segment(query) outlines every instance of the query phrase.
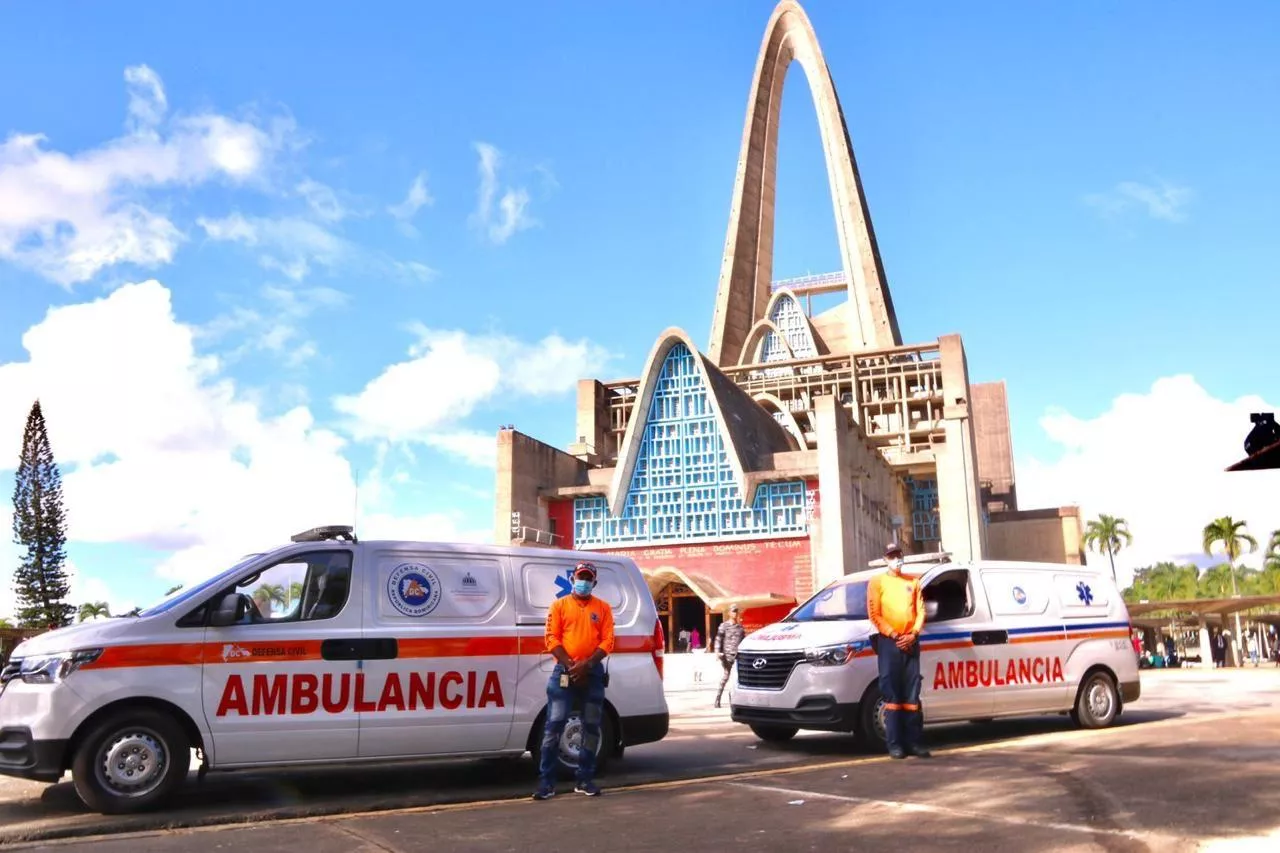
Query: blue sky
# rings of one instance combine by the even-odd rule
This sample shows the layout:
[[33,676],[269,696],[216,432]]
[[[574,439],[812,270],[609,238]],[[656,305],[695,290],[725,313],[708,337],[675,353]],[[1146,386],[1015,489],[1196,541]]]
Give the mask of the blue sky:
[[[573,439],[573,369],[612,378],[636,374],[660,330],[674,324],[706,342],[753,62],[773,3],[472,3],[330,9],[298,4],[185,4],[159,16],[147,4],[8,5],[0,13],[0,77],[17,83],[0,89],[0,290],[0,408],[14,453],[31,390],[48,398],[56,450],[69,446],[68,481],[80,474],[71,556],[88,589],[139,604],[179,579],[211,572],[248,521],[211,506],[297,490],[330,492],[316,512],[351,506],[342,479],[310,481],[314,470],[347,463],[361,472],[361,506],[396,528],[474,536],[491,528],[493,472],[476,450],[504,422],[561,447]],[[1280,11],[1272,3],[1233,3],[1230,14],[1197,4],[883,5],[813,1],[806,4],[840,93],[905,340],[963,333],[973,380],[1006,379],[1024,496],[1144,519],[1135,558],[1187,552],[1186,521],[1146,499],[1154,492],[1196,493],[1198,514],[1246,513],[1257,535],[1280,525],[1263,500],[1265,481],[1221,481],[1219,461],[1238,458],[1250,408],[1278,396],[1267,346],[1277,301],[1280,118],[1267,99],[1280,83]],[[787,82],[781,133],[775,275],[834,270],[836,242],[813,108],[798,68]],[[128,414],[73,392],[82,360],[110,363],[127,340],[152,342],[113,379],[130,386]],[[175,516],[138,524],[119,515],[143,486],[164,491],[166,464],[185,472],[167,501]],[[30,355],[23,336],[55,310],[116,297],[49,327],[45,356]],[[266,441],[315,453],[249,475],[236,467],[275,457]],[[1215,445],[1169,481],[1169,460],[1197,442]],[[128,418],[173,421],[147,445]],[[190,412],[233,426],[206,441]],[[273,439],[259,427],[300,409]],[[80,164],[75,181],[59,183],[64,156]],[[177,435],[195,456],[169,458]],[[453,380],[439,380],[439,365],[458,365]],[[119,290],[154,277],[160,286]]]

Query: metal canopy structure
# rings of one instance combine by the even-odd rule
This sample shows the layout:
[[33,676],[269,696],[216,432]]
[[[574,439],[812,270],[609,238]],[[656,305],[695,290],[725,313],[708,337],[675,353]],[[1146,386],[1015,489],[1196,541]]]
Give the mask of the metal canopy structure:
[[1267,606],[1280,606],[1280,594],[1208,599],[1193,599],[1162,601],[1144,601],[1126,604],[1130,617],[1137,617],[1156,612],[1173,612],[1203,616],[1223,616]]

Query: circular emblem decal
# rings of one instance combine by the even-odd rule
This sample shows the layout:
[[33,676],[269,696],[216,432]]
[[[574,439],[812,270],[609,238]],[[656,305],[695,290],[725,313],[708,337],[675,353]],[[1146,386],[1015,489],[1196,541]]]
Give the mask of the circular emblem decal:
[[439,605],[442,589],[439,578],[434,571],[422,564],[406,563],[394,567],[388,579],[388,596],[394,608],[403,615],[417,617],[428,615]]
[[1020,605],[1026,604],[1027,596],[1024,590],[1018,586],[1012,588],[1012,595],[1015,602]]

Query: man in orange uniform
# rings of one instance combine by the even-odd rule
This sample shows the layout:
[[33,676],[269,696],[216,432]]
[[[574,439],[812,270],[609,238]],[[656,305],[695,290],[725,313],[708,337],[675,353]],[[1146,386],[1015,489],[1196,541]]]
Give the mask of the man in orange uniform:
[[579,752],[575,792],[598,797],[601,791],[594,781],[597,753],[599,749],[605,692],[604,658],[614,650],[614,617],[610,604],[592,595],[597,582],[597,571],[593,565],[583,562],[574,567],[572,595],[557,599],[549,609],[546,625],[546,649],[557,660],[547,687],[548,703],[540,759],[540,782],[533,799],[544,800],[554,797],[561,738],[575,698],[580,701],[583,727],[582,743]]
[[902,576],[903,554],[897,543],[890,543],[884,553],[889,572],[874,576],[868,584],[867,597],[869,618],[879,635],[876,641],[880,691],[885,703],[885,729],[889,755],[896,759],[905,758],[908,754],[924,758],[930,757],[930,752],[921,745],[923,719],[920,707],[921,686],[919,636],[925,619],[922,591],[918,580]]

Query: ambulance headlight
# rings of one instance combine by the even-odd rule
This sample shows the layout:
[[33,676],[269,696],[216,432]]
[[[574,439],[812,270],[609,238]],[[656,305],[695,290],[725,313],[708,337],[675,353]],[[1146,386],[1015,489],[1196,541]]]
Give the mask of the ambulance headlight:
[[95,661],[102,655],[102,649],[84,649],[59,654],[27,658],[22,661],[19,676],[25,684],[52,684],[64,679],[85,665]]
[[841,644],[837,645],[812,648],[805,651],[806,662],[815,666],[838,666],[846,664],[853,659],[856,648],[853,644]]

